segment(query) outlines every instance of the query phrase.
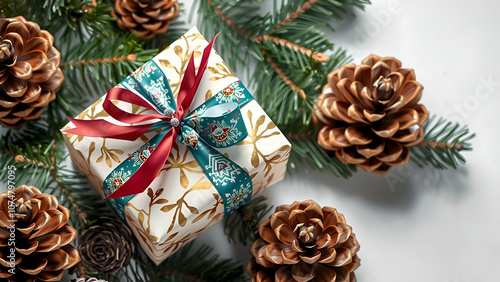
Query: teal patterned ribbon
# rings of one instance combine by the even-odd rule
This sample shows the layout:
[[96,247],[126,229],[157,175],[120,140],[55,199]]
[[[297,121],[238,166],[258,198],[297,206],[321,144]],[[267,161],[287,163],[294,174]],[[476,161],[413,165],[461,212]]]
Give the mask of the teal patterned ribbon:
[[[226,87],[190,113],[180,122],[180,133],[177,137],[181,143],[187,146],[200,166],[223,200],[224,206],[224,215],[226,216],[252,198],[252,182],[250,177],[244,169],[234,162],[220,153],[216,148],[224,148],[232,146],[242,141],[248,134],[243,120],[241,116],[240,107],[249,101],[254,100],[252,96],[240,81],[236,81]],[[144,98],[160,112],[168,115],[176,111],[176,102],[166,76],[154,61],[150,60],[137,71],[122,81],[120,85]],[[138,149],[132,155],[117,166],[103,181],[104,194],[108,196],[115,191],[134,174],[147,159],[171,127],[166,121],[159,121],[152,125],[150,129],[161,129],[161,131]],[[120,216],[125,219],[124,209],[126,204],[134,195],[108,200],[111,206],[115,208]]]

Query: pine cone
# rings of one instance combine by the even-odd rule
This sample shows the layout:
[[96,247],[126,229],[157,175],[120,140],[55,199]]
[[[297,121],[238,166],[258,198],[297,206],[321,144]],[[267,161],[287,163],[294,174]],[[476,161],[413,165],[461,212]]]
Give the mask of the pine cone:
[[135,247],[131,230],[124,224],[111,218],[105,217],[100,217],[96,223],[84,231],[79,238],[78,250],[81,256],[83,265],[100,273],[115,273],[122,268],[128,265],[132,256],[135,251]]
[[54,38],[50,33],[41,29],[36,23],[26,20],[22,17],[14,18],[0,18],[0,122],[3,126],[16,129],[22,126],[26,121],[38,118],[49,102],[53,101],[64,79],[62,72],[59,67],[61,54],[53,45]]
[[[78,263],[80,259],[78,252],[70,243],[77,237],[77,231],[67,223],[70,213],[68,209],[60,205],[55,196],[41,193],[38,189],[32,186],[22,185],[15,189],[6,192],[0,195],[0,277],[5,278],[9,281],[59,281],[62,277],[65,269],[69,269]],[[10,251],[15,247],[15,253]]]
[[294,202],[291,206],[285,205],[277,207],[275,213],[268,219],[264,221],[259,225],[257,237],[250,249],[253,257],[247,266],[247,271],[252,277],[252,281],[326,281],[348,281],[352,282],[356,281],[354,271],[360,264],[357,254],[359,246],[350,226],[346,224],[344,216],[338,213],[334,208],[326,207],[322,208],[312,200],[302,202]]
[[116,0],[113,11],[111,13],[112,16],[117,19],[119,27],[130,32],[143,39],[151,39],[157,34],[161,34],[166,32],[170,22],[178,16],[180,9],[177,0]]
[[365,170],[383,174],[388,173],[392,166],[405,166],[409,159],[409,147],[420,143],[424,137],[422,125],[428,118],[427,110],[423,105],[417,104],[420,100],[423,87],[415,79],[415,75],[412,69],[401,68],[401,62],[391,57],[382,58],[372,55],[362,61],[361,65],[348,64],[328,74],[328,84],[323,87],[323,92],[316,103],[315,120],[323,124],[318,136],[318,144],[327,150],[335,151],[337,157],[345,163],[356,164]]

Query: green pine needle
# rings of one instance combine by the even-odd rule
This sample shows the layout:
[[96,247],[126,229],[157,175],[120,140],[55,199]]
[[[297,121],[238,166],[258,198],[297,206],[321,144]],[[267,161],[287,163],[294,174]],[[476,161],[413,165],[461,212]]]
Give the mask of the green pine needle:
[[230,259],[223,259],[214,253],[213,249],[205,245],[195,249],[193,243],[189,243],[157,266],[151,262],[142,249],[138,249],[134,256],[134,262],[121,270],[115,276],[89,273],[89,276],[96,276],[100,278],[106,279],[110,282],[117,281],[144,282],[191,282],[196,281],[200,282],[225,281],[246,281],[244,274],[244,269],[242,265]]
[[229,242],[233,243],[233,244],[238,242],[246,246],[249,242],[253,241],[259,224],[267,214],[271,211],[272,207],[267,205],[265,196],[259,196],[254,198],[248,203],[241,207],[230,215],[224,220],[224,231],[228,238]]

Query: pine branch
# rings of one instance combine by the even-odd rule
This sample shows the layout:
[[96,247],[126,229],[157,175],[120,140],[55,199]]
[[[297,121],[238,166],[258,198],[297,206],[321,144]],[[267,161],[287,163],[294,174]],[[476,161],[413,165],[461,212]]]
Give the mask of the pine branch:
[[342,20],[345,15],[354,15],[354,9],[358,8],[363,9],[365,5],[371,3],[367,0],[312,0],[308,1],[300,0],[282,0],[281,4],[278,8],[275,2],[273,22],[272,20],[272,28],[267,34],[278,37],[287,39],[297,44],[304,46],[314,46],[313,50],[322,52],[334,47],[322,31],[325,28],[333,32],[334,30],[331,24],[333,19]]
[[[188,31],[185,27],[186,23],[182,21],[176,20],[169,23],[168,32],[156,36],[153,40],[146,41],[143,48],[146,49],[156,49],[160,50],[160,51],[164,49]],[[180,13],[184,12],[183,11],[183,3],[179,3]]]
[[[44,136],[40,136],[40,142],[35,142],[23,141],[23,139],[13,140],[9,133],[13,131],[8,131],[6,135],[2,137],[0,144],[1,161],[3,166],[0,171],[0,179],[5,180],[7,176],[8,166],[16,166],[16,177],[15,182],[17,187],[23,184],[30,184],[35,186],[43,192],[49,183],[50,171],[50,157],[44,153],[50,149],[51,140],[44,139]],[[29,162],[25,162],[24,159],[29,159]]]
[[75,61],[71,61],[62,63],[60,66],[62,68],[66,67],[71,66],[75,67],[80,66],[92,65],[99,64],[99,65],[112,63],[117,64],[119,60],[126,62],[128,61],[133,62],[137,59],[135,54],[128,54],[126,57],[123,55],[119,57],[111,57],[100,59],[102,58],[95,59]]
[[434,149],[434,148],[438,148],[441,150],[449,149],[458,151],[462,151],[463,149],[463,145],[459,143],[447,143],[443,142],[427,141],[425,140],[418,144],[418,145],[422,147],[430,147]]
[[[237,36],[248,43],[250,50],[259,61],[254,73],[250,80],[254,82],[259,82],[255,95],[265,109],[280,127],[294,124],[294,132],[305,125],[311,124],[313,98],[319,92],[321,84],[325,83],[327,73],[334,69],[325,68],[339,66],[330,62],[345,62],[347,59],[344,52],[337,50],[331,61],[321,51],[332,47],[327,38],[319,31],[317,26],[310,25],[299,32],[307,33],[307,39],[315,39],[301,42],[308,42],[307,48],[298,44],[290,38],[305,37],[301,34],[292,34],[289,27],[280,32],[288,37],[273,35],[279,31],[273,28],[271,24],[272,20],[269,16],[259,16],[241,2],[233,3],[226,0],[200,0],[200,11],[218,23],[217,27],[228,29],[233,36]],[[235,44],[227,46],[222,39],[222,57],[228,52],[233,52],[229,57],[229,64],[238,65],[242,56],[233,53],[241,48],[234,48]],[[257,30],[245,22],[255,23],[260,22],[261,28]],[[311,11],[324,10],[321,5],[315,8],[306,6]],[[238,17],[241,13],[245,7],[245,18]],[[205,28],[209,31],[213,29],[213,25],[206,25]],[[294,3],[284,5],[289,8],[298,2],[292,1]],[[306,15],[309,10],[304,10],[301,14]],[[338,2],[336,6],[342,6]],[[293,19],[299,19],[298,15]],[[243,62],[248,66],[249,62]],[[233,57],[238,59],[232,60]]]
[[[257,42],[253,39],[262,34],[262,30],[265,30],[269,24],[269,16],[259,16],[259,7],[243,1],[221,0],[199,0],[199,25],[204,28],[204,33],[207,38],[212,37],[220,31],[219,39],[216,43],[216,48],[228,64],[233,68],[237,68],[240,66],[246,66],[249,71],[250,60],[250,56],[261,57]],[[204,24],[211,21],[214,24]],[[247,27],[243,30],[241,26]]]
[[[2,0],[0,3],[6,17],[22,16],[27,20],[33,21],[40,25],[41,28],[47,30],[55,36],[58,35],[68,40],[80,39],[80,44],[84,44],[85,35],[95,36],[96,34],[110,36],[116,33],[116,28],[114,25],[115,19],[110,16],[110,12],[112,8],[112,3],[100,2],[98,5],[95,0],[22,0],[6,1]],[[76,31],[79,36],[74,37]]]
[[291,22],[310,9],[321,0],[307,0],[302,6],[298,8],[287,17],[282,20],[274,29],[279,29],[283,27],[286,24]]
[[[254,75],[253,81],[259,82],[255,94],[256,97],[264,108],[282,130],[287,133],[297,134],[312,123],[313,106],[315,98],[320,91],[322,86],[326,83],[327,74],[332,70],[349,60],[344,51],[339,49],[324,63],[320,63],[308,56],[273,41],[265,41],[262,46],[266,55],[263,61],[259,62],[256,68]],[[273,92],[273,96],[268,94]],[[287,70],[287,73],[281,72]]]
[[343,164],[334,154],[329,154],[322,148],[318,144],[315,139],[309,138],[301,138],[299,139],[289,139],[292,145],[292,149],[288,166],[294,171],[302,170],[306,172],[313,171],[331,173],[337,177],[348,178],[356,171],[356,166]]
[[222,259],[217,255],[215,255],[213,249],[205,245],[194,250],[193,242],[187,244],[167,259],[157,266],[149,259],[142,249],[138,248],[133,258],[134,261],[128,266],[123,268],[114,276],[89,272],[85,275],[98,277],[110,281],[153,282],[180,282],[178,281],[193,282],[230,281],[245,281],[244,270],[242,265],[230,259]]
[[234,30],[246,39],[248,39],[251,37],[249,33],[244,30],[237,25],[236,25],[234,21],[227,16],[223,11],[214,4],[213,0],[206,0],[207,4],[212,8],[214,9],[216,15],[220,17],[227,25],[228,26]]
[[263,39],[267,41],[267,40],[271,40],[280,45],[285,46],[308,56],[308,57],[312,57],[314,59],[319,62],[324,62],[328,60],[328,56],[320,52],[315,52],[312,50],[305,47],[291,42],[285,39],[272,36],[266,34],[266,35],[262,36],[258,36],[254,39],[257,43],[261,43]]
[[470,133],[466,126],[461,126],[457,123],[453,123],[443,118],[439,118],[432,116],[423,126],[425,136],[423,141],[419,144],[410,148],[411,154],[410,160],[419,166],[430,165],[438,169],[445,169],[450,168],[457,169],[458,165],[467,162],[461,153],[463,151],[471,151],[472,147],[469,141],[476,136],[474,133]]
[[99,95],[100,96],[142,65],[156,54],[157,50],[143,50],[141,42],[137,41],[134,36],[130,34],[125,36],[120,36],[112,38],[101,37],[89,38],[88,42],[84,45],[74,47],[68,44],[61,51],[63,55],[61,66],[67,82],[71,85],[70,90],[75,97],[88,98],[89,94]]
[[52,166],[50,170],[50,174],[57,184],[58,190],[65,196],[65,200],[69,201],[69,206],[73,212],[73,216],[76,212],[76,217],[78,218],[80,225],[78,225],[82,228],[88,224],[87,219],[87,214],[82,211],[75,200],[72,196],[69,191],[68,184],[60,175],[60,171],[58,166]]
[[259,224],[266,215],[272,210],[272,206],[268,206],[266,202],[267,198],[263,196],[259,196],[254,198],[248,203],[241,207],[226,218],[224,222],[224,231],[228,238],[229,242],[233,243],[239,242],[246,246],[250,242],[254,240],[255,233],[257,232]]
[[72,211],[70,219],[73,225],[81,229],[88,223],[87,218],[88,215],[95,215],[110,214],[111,210],[106,205],[99,195],[90,186],[87,178],[82,174],[71,169],[66,168],[64,161],[68,156],[62,147],[57,147],[55,139],[49,139],[45,134],[36,134],[37,132],[43,132],[43,127],[33,132],[16,132],[10,131],[3,137],[0,143],[0,160],[4,166],[0,169],[0,180],[6,177],[7,167],[14,165],[16,168],[16,185],[19,186],[23,184],[32,185],[40,189],[42,192],[52,194],[58,197],[60,204],[69,208]]
[[262,50],[262,53],[266,59],[266,60],[274,70],[276,74],[280,76],[284,83],[288,85],[290,87],[292,91],[296,91],[303,100],[307,99],[306,95],[303,89],[300,88],[296,85],[290,79],[282,70],[273,60],[271,57],[267,56],[267,52],[264,50]]
[[354,16],[354,9],[359,9],[363,10],[366,5],[370,4],[370,0],[310,0],[306,1],[302,0],[282,0],[279,10],[275,4],[274,30],[283,30],[284,32],[292,26],[310,25],[321,26],[325,26],[334,31],[334,30],[330,24],[332,18],[341,21],[345,15],[349,15]]

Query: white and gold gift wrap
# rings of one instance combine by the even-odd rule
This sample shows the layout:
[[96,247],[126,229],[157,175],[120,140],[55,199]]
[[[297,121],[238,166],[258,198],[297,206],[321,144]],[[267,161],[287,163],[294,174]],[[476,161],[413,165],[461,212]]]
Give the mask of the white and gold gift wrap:
[[[174,252],[215,223],[224,217],[224,209],[222,199],[202,170],[186,146],[177,141],[168,159],[160,173],[145,191],[134,196],[127,204],[125,210],[126,219],[144,249],[153,261],[158,264]],[[284,178],[291,145],[254,99],[241,107],[241,113],[248,131],[248,135],[245,140],[234,146],[217,150],[247,170],[252,179],[254,196],[270,185]],[[92,183],[103,196],[103,181],[120,163],[131,155],[142,145],[157,133],[152,130],[134,141],[128,141],[106,138],[89,137],[63,133],[71,158],[78,168],[87,175]],[[201,52],[208,43],[195,27],[194,27],[153,59],[165,74],[176,98],[190,55],[194,52],[195,64],[199,65]],[[238,79],[218,54],[213,49],[207,68],[190,109],[192,110]],[[76,117],[85,120],[102,119],[119,124],[104,111],[102,106],[103,96]],[[119,101],[118,106],[133,113],[141,113],[147,110]],[[64,129],[74,127],[70,122]]]

